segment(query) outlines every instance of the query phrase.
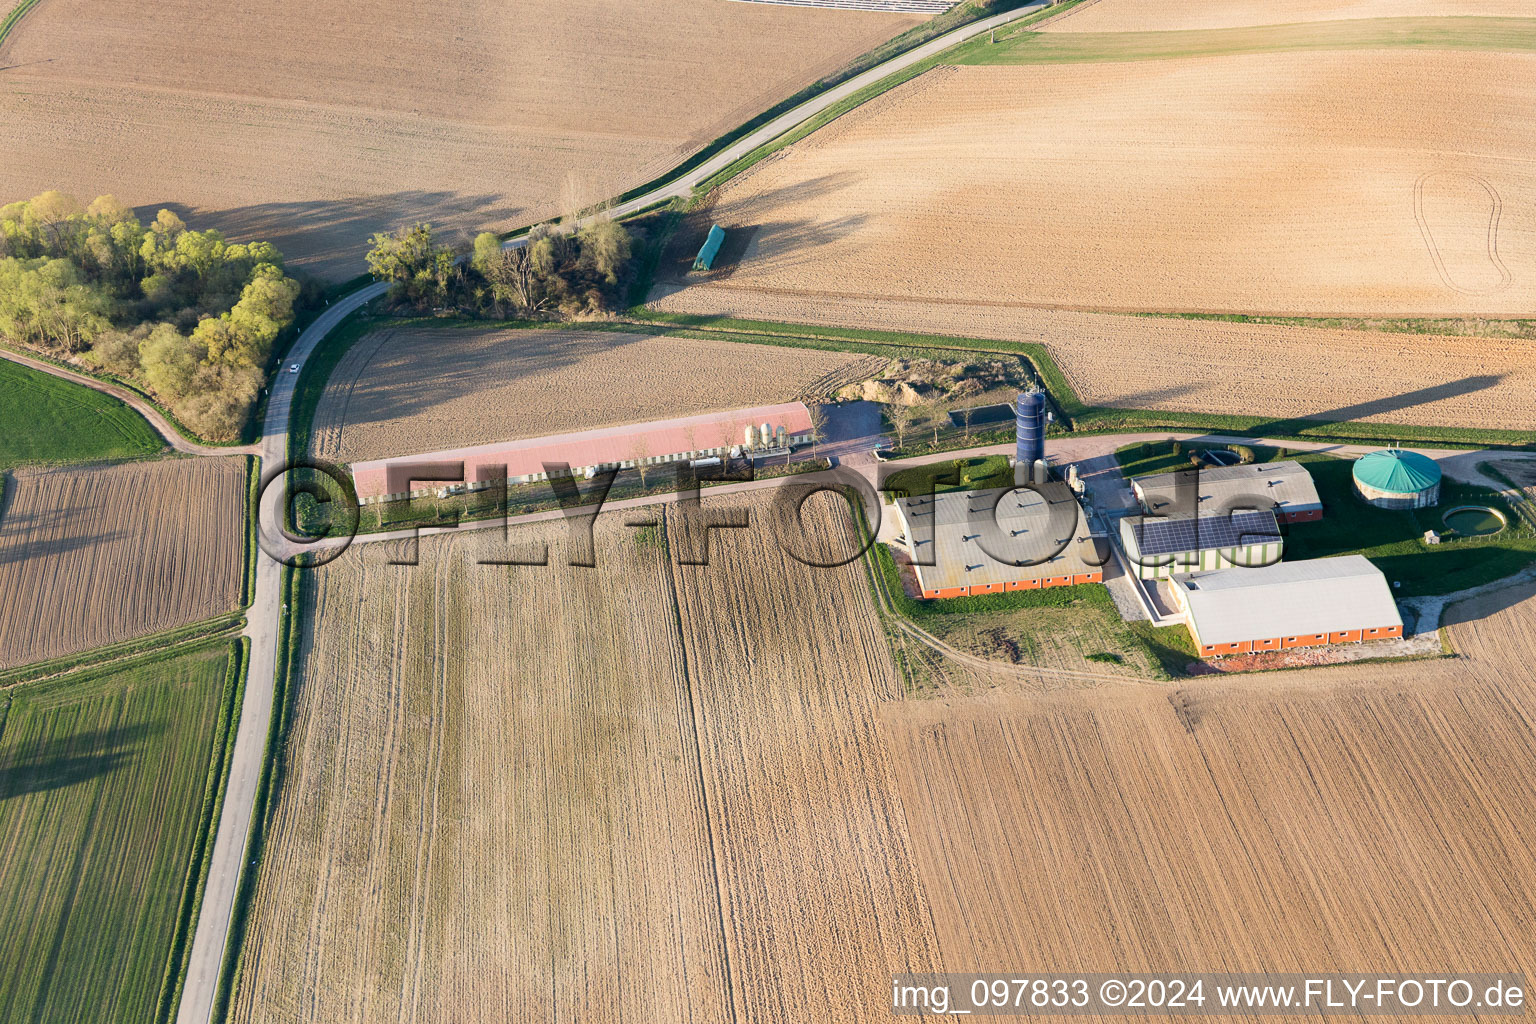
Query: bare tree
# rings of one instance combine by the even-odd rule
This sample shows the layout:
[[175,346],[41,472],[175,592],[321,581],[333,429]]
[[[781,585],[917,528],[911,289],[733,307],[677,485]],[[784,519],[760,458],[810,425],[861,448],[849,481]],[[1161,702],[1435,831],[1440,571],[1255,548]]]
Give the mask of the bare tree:
[[647,461],[651,454],[649,446],[643,436],[635,439],[630,449],[631,459],[639,474],[642,489],[646,488],[646,477],[648,469]]
[[963,404],[960,409],[964,425],[964,436],[968,439],[971,433],[971,421],[974,410],[973,399],[983,391],[981,383],[973,379],[967,379],[957,384],[952,393],[955,399]]
[[814,403],[807,406],[809,417],[813,450],[813,457],[818,455],[818,445],[825,436],[828,418],[825,408],[821,403]]
[[898,449],[904,447],[906,433],[912,425],[914,418],[914,410],[909,406],[897,403],[887,406],[886,413],[896,437]]

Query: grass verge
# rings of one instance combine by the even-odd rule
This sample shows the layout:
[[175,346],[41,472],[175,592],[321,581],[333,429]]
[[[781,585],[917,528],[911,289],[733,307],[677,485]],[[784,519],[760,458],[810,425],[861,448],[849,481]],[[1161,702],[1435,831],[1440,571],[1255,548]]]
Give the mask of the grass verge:
[[236,892],[210,1020],[216,1024],[225,1022],[237,990],[251,908],[262,863],[268,829],[285,768],[283,752],[291,722],[293,684],[302,642],[303,570],[284,565],[280,585],[282,600],[276,656],[272,716],[263,752],[263,772],[256,791],[251,822]]
[[153,652],[163,652],[196,644],[243,628],[245,620],[242,612],[227,613],[171,630],[44,661],[0,671],[0,689],[38,681],[90,668],[98,668]]

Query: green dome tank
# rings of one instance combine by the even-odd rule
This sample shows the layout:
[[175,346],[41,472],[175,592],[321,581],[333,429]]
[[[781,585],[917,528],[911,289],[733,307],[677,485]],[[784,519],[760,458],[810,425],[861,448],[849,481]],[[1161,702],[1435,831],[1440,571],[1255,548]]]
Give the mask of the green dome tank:
[[1356,492],[1366,503],[1385,508],[1411,508],[1432,506],[1438,502],[1442,470],[1432,459],[1412,451],[1393,448],[1372,452],[1357,460],[1353,468],[1353,479]]

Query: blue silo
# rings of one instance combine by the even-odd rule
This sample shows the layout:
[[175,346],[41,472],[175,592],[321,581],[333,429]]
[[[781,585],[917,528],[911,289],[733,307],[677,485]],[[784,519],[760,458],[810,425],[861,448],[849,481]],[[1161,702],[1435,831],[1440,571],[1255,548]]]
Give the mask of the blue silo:
[[1025,468],[1027,474],[1037,460],[1042,460],[1045,456],[1044,446],[1046,433],[1047,405],[1045,393],[1037,389],[1019,394],[1016,403],[1016,464]]

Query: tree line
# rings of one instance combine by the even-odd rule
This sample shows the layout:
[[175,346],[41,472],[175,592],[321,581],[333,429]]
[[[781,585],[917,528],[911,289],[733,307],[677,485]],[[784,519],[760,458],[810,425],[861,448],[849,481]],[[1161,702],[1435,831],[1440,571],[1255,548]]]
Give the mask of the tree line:
[[281,254],[268,242],[228,243],[217,230],[191,231],[176,214],[163,208],[147,227],[126,206],[108,194],[86,205],[52,190],[29,200],[0,207],[0,335],[16,344],[107,371],[143,386],[192,430],[215,441],[237,438],[263,386],[267,363],[279,333],[292,322],[301,285],[286,275]]
[[462,253],[435,241],[431,224],[424,223],[372,236],[367,261],[370,272],[378,279],[392,281],[394,301],[423,310],[449,308],[470,316],[570,319],[600,315],[620,306],[620,294],[627,283],[634,241],[628,229],[608,217],[599,217],[574,230],[548,223],[534,228],[521,248],[504,248],[498,235],[487,231],[477,236],[470,251]]

